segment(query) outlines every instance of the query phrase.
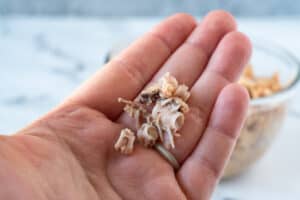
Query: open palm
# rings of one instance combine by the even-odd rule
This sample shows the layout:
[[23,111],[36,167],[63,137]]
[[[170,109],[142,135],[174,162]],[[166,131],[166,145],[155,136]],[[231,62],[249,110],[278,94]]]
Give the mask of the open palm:
[[[37,121],[12,136],[2,136],[0,142],[0,199],[61,199],[65,200],[90,199],[147,199],[151,200],[166,199],[208,199],[220,177],[225,164],[233,148],[245,116],[248,100],[247,91],[234,83],[251,55],[251,45],[246,36],[236,31],[236,25],[232,16],[222,11],[213,11],[197,25],[193,18],[185,14],[177,14],[163,21],[100,70],[61,105]],[[188,102],[191,108],[186,117],[186,121],[181,131],[182,136],[176,140],[176,149],[171,151],[182,166],[176,173],[170,164],[154,149],[146,149],[137,145],[132,155],[124,156],[115,151],[113,145],[123,127],[132,126],[131,121],[122,111],[122,105],[117,102],[118,97],[134,99],[146,85],[162,76],[165,72],[169,72],[176,77],[179,82],[191,87],[191,96]]]

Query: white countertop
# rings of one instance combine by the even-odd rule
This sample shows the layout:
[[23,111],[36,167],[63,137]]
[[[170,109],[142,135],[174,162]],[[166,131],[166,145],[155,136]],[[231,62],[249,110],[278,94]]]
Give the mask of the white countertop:
[[[101,66],[110,47],[127,38],[131,38],[144,32],[159,20],[157,19],[116,19],[112,20],[106,19],[42,18],[30,18],[24,19],[20,18],[0,18],[0,113],[0,133],[9,134],[22,127],[47,111],[58,103],[85,79],[95,72]],[[300,132],[300,105],[296,105],[300,98],[300,94],[298,94],[291,108],[284,126],[271,149],[264,158],[245,174],[233,180],[221,183],[216,191],[214,199],[219,200],[261,200],[270,199],[274,200],[291,199],[300,199]],[[300,19],[275,19],[271,18],[262,20],[254,19],[243,19],[239,20],[241,30],[252,36],[263,38],[273,41],[287,48],[300,59]]]

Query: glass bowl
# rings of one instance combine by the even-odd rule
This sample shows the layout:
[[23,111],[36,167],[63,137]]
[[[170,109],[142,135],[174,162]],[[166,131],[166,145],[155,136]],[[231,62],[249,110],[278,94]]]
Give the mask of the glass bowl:
[[[253,49],[253,54],[250,62],[256,76],[270,77],[273,73],[278,72],[279,74],[281,85],[284,86],[284,89],[270,96],[250,100],[249,109],[245,123],[242,129],[241,134],[237,142],[236,146],[224,172],[223,179],[238,175],[262,157],[269,148],[276,135],[279,131],[286,116],[286,113],[289,102],[295,93],[300,77],[300,68],[299,61],[289,52],[285,49],[271,42],[262,40],[252,39]],[[107,56],[105,62],[107,62],[119,53],[119,52],[130,44],[130,41],[126,41],[114,47]]]
[[300,68],[299,61],[289,52],[283,48],[270,42],[259,40],[252,40],[253,48],[253,54],[250,62],[256,75],[270,77],[273,73],[278,72],[279,74],[281,85],[285,88],[280,91],[270,96],[250,100],[248,115],[233,153],[227,166],[224,172],[223,179],[238,175],[254,163],[263,156],[265,152],[269,149],[276,135],[280,130],[286,116],[288,105],[293,98],[299,84],[300,74]]

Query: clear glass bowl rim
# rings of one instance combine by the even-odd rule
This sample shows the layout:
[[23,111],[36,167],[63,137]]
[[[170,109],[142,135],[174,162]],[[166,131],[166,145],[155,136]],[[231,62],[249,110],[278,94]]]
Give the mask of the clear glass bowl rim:
[[296,69],[296,73],[293,78],[294,79],[290,80],[290,84],[280,91],[270,96],[253,99],[250,102],[250,106],[254,106],[273,103],[280,103],[285,101],[288,99],[292,98],[292,97],[296,92],[300,82],[300,62],[296,56],[288,50],[280,45],[276,44],[275,42],[271,42],[266,40],[258,39],[251,39],[253,46],[255,52],[255,49],[259,49],[267,53],[272,56],[279,56],[281,57],[277,59],[283,59],[287,60],[287,59],[293,64]]

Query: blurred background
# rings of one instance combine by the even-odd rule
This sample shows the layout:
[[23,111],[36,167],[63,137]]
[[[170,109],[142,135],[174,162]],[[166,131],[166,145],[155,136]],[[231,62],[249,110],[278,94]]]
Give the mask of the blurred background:
[[225,9],[238,16],[285,16],[298,15],[300,8],[300,2],[296,0],[268,0],[264,1],[258,0],[244,0],[240,1],[234,0],[211,0],[207,1],[203,0],[129,0],[111,0],[107,1],[103,0],[41,0],[0,0],[0,13],[3,15],[9,15],[13,14],[22,15],[46,15],[63,16],[67,15],[84,16],[103,16],[107,17],[126,16],[162,16],[169,15],[175,12],[187,12],[196,15],[202,15],[213,9]]
[[[267,72],[266,76],[271,76],[273,72],[280,72],[280,79],[292,82],[299,78],[300,40],[300,1],[294,0],[245,0],[241,1],[230,0],[112,0],[0,0],[0,134],[10,135],[48,111],[60,102],[82,82],[98,70],[110,56],[122,49],[131,41],[145,32],[164,18],[177,12],[186,12],[192,14],[199,20],[210,11],[216,9],[223,9],[229,11],[237,18],[239,29],[247,34],[255,44],[252,63],[256,72]],[[262,158],[240,175],[225,181],[222,181],[214,195],[213,200],[265,200],[300,199],[300,160],[298,155],[300,151],[300,134],[300,106],[297,102],[300,98],[300,89],[293,85],[287,93],[283,93],[258,103],[261,107],[249,121],[249,130],[246,126],[244,131],[248,134],[244,143],[252,155],[259,157],[263,154]],[[252,147],[247,141],[253,141]],[[239,152],[237,156],[245,155]],[[245,151],[241,145],[241,152]]]

